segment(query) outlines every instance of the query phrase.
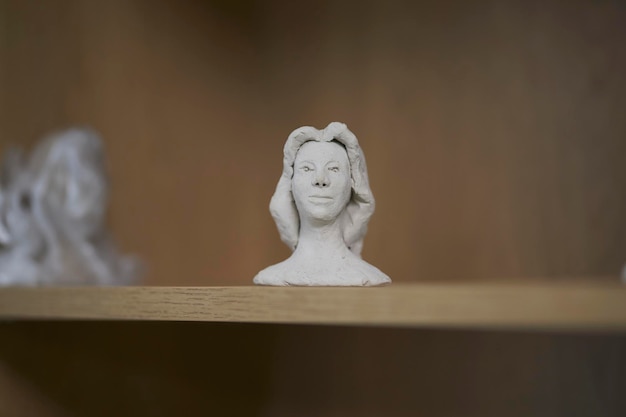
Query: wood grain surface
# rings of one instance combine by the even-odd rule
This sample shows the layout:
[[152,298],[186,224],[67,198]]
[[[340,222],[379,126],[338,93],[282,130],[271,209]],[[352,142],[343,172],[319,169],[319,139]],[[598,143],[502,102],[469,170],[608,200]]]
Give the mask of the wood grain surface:
[[7,319],[55,319],[156,320],[349,325],[371,325],[452,328],[548,329],[626,330],[626,288],[606,285],[484,284],[407,284],[376,288],[212,287],[135,287],[113,288],[7,288],[0,290],[0,317]]

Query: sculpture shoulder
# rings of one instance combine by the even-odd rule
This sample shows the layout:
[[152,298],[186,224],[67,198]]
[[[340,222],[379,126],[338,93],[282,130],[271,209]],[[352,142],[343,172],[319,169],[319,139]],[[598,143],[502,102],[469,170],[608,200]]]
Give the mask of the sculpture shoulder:
[[337,263],[329,262],[306,263],[292,258],[264,269],[254,279],[254,283],[258,285],[285,286],[372,286],[388,284],[392,281],[388,276],[375,267],[355,256]]
[[346,263],[343,273],[337,275],[347,282],[340,284],[333,284],[336,285],[368,286],[374,286],[383,285],[391,283],[391,279],[379,269],[363,260],[355,257]]
[[289,274],[289,267],[284,265],[287,261],[282,262],[268,267],[264,269],[257,274],[253,280],[254,284],[261,285],[280,286],[284,286],[291,285],[288,278]]

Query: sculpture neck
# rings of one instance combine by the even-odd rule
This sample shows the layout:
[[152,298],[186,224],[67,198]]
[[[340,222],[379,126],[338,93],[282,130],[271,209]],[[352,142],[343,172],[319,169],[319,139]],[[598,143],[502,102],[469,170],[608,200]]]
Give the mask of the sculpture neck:
[[301,219],[300,233],[296,252],[303,254],[309,253],[318,256],[324,256],[329,253],[336,254],[348,249],[344,242],[342,232],[339,223],[336,219],[330,222]]

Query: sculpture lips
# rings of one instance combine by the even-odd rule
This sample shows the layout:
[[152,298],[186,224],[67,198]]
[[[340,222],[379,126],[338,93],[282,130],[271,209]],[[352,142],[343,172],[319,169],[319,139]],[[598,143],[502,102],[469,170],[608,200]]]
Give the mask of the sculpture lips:
[[312,202],[329,202],[333,200],[333,197],[327,196],[315,195],[313,195],[309,197],[309,200]]

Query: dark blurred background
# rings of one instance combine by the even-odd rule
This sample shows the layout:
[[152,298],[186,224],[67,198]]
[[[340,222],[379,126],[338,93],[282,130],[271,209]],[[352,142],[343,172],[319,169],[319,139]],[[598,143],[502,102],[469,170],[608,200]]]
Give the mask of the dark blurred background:
[[[365,244],[364,257],[398,282],[545,279],[615,280],[626,258],[626,3],[617,0],[391,1],[182,0],[176,1],[0,0],[0,151],[12,144],[31,146],[46,134],[73,125],[91,125],[105,137],[112,180],[111,227],[122,250],[141,256],[147,264],[146,285],[248,285],[259,270],[288,256],[267,209],[281,170],[283,143],[290,132],[301,125],[325,126],[331,121],[344,121],[358,137],[367,157],[371,184],[378,203]],[[626,412],[626,337],[618,334],[563,334],[190,323],[0,323],[0,416],[200,415],[343,416],[623,416]]]
[[122,250],[140,255],[148,266],[145,285],[216,285],[249,284],[257,271],[288,256],[289,250],[280,241],[267,207],[281,170],[282,147],[289,132],[302,125],[324,126],[331,121],[343,121],[356,133],[366,153],[373,190],[379,204],[365,243],[364,257],[398,282],[428,280],[473,280],[529,277],[616,276],[626,259],[626,47],[626,5],[618,1],[338,1],[219,0],[141,1],[1,0],[0,5],[1,144],[31,145],[46,134],[68,126],[87,124],[100,131],[106,141],[113,189],[110,222]]

